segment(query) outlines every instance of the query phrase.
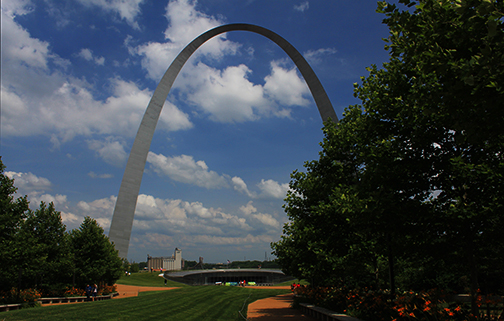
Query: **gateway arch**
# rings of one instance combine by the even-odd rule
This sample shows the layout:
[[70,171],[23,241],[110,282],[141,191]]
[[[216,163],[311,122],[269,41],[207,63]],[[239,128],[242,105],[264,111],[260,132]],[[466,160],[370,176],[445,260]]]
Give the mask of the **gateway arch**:
[[138,195],[149,149],[160,114],[169,92],[180,70],[192,54],[204,43],[217,35],[231,31],[247,31],[259,34],[271,40],[286,52],[295,64],[308,85],[323,121],[329,118],[336,122],[338,121],[336,114],[328,97],[322,85],[312,69],[302,55],[285,39],[268,29],[253,24],[227,24],[212,29],[200,35],[184,48],[170,65],[153,94],[142,120],[132,147],[120,187],[109,232],[109,239],[114,242],[120,257],[127,258],[129,244]]

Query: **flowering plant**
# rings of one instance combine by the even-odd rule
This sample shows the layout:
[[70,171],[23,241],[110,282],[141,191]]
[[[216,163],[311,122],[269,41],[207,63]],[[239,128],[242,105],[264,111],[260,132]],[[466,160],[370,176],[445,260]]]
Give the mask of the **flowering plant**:
[[335,311],[341,312],[368,321],[380,321],[391,320],[396,321],[417,320],[459,321],[474,320],[497,321],[504,321],[504,310],[502,298],[494,296],[478,296],[477,303],[483,313],[474,316],[470,311],[470,306],[450,301],[449,296],[446,292],[438,290],[421,291],[421,292],[408,291],[395,295],[386,290],[374,290],[366,288],[352,289],[344,287],[300,287],[294,292],[299,296],[298,301],[305,301]]

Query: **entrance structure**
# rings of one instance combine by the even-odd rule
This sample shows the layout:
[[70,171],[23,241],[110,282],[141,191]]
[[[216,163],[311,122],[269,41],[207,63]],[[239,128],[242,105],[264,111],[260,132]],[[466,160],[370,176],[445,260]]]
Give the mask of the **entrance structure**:
[[164,103],[173,84],[179,72],[190,56],[206,41],[220,34],[232,31],[247,31],[257,33],[271,40],[286,52],[295,64],[305,80],[311,92],[323,121],[330,118],[335,122],[339,121],[328,97],[322,85],[312,69],[302,55],[287,41],[277,34],[265,28],[250,24],[227,24],[212,29],[202,34],[196,38],[182,50],[172,63],[162,78],[151,99],[142,120],[131,150],[119,191],[110,228],[109,235],[110,240],[114,242],[120,257],[127,258],[129,244],[137,200],[148,153],[156,126]]

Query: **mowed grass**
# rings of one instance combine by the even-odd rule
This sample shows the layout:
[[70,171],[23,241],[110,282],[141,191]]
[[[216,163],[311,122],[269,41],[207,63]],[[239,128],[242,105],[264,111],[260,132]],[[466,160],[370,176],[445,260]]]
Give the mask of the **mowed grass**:
[[[137,273],[133,273],[129,276],[124,275],[115,283],[119,284],[139,286],[160,287],[164,287],[164,278],[159,276],[160,272],[141,272]],[[165,286],[172,287],[184,287],[189,286],[183,283],[175,282],[167,279],[167,285]]]
[[[78,320],[174,320],[187,321],[194,320],[211,320],[230,321],[245,320],[239,315],[240,310],[245,318],[248,304],[257,300],[281,294],[289,293],[289,290],[271,289],[265,288],[257,289],[237,287],[217,286],[184,286],[178,289],[166,291],[142,292],[136,297],[84,303],[33,308],[0,313],[0,320],[69,320],[73,321]],[[155,279],[142,273],[138,276],[128,277],[127,284],[136,283],[143,286],[158,286],[164,287],[164,280],[156,275],[161,284]]]

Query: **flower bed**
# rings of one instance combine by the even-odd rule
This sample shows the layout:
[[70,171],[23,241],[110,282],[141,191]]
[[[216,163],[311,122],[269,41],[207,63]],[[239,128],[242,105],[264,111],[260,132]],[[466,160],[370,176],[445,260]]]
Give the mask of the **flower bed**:
[[501,297],[493,296],[478,296],[477,304],[480,308],[480,315],[473,315],[470,311],[470,304],[461,302],[453,302],[450,295],[442,291],[436,290],[417,292],[409,291],[394,295],[385,290],[357,289],[351,289],[344,287],[305,287],[301,286],[295,290],[298,302],[306,302],[335,311],[341,312],[366,321],[386,321],[394,320],[398,321],[409,320],[428,320],[451,321],[484,320],[492,321],[504,320],[503,301]]

